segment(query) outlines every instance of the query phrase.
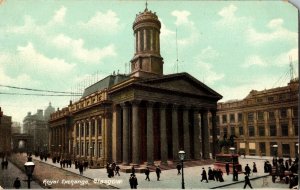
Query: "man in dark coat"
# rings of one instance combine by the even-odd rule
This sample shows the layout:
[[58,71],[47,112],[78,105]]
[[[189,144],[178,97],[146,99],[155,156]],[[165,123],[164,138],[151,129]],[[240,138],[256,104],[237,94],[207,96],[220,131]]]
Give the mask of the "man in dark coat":
[[19,189],[21,187],[21,183],[18,177],[17,176],[16,180],[15,180],[13,185],[15,189]]
[[83,163],[79,163],[78,166],[80,174],[81,175],[83,175]]
[[252,187],[250,181],[250,180],[247,174],[245,172],[245,182],[244,189],[245,189],[247,185],[252,189]]
[[133,174],[131,174],[129,179],[129,183],[132,190],[134,187],[134,183]]
[[159,166],[157,166],[156,169],[157,181],[159,181],[160,177],[161,170]]
[[248,167],[248,163],[245,167],[245,173],[248,177],[250,174],[251,170],[249,166]]
[[136,189],[137,189],[138,181],[135,175],[133,175],[133,188]]
[[208,183],[207,174],[204,168],[202,168],[202,175],[201,173],[202,177],[201,182],[204,180],[206,180],[207,184]]
[[208,174],[208,180],[214,180],[215,182],[214,175],[214,174],[211,168],[212,167],[209,167]]
[[120,169],[119,165],[116,165],[115,170],[115,175],[119,174],[117,175],[120,176],[119,169],[120,171]]
[[176,167],[178,171],[177,175],[180,175],[181,174],[180,170],[181,172],[181,164],[179,162]]
[[229,163],[226,163],[225,167],[227,175],[229,175]]
[[146,177],[145,180],[149,179],[147,180],[150,181],[149,174],[150,174],[150,170],[149,167],[146,167],[145,173]]

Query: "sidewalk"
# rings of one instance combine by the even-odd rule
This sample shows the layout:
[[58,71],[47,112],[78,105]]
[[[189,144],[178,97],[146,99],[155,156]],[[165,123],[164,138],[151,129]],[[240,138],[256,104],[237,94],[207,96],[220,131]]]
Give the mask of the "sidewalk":
[[[222,182],[209,181],[209,183],[204,182],[200,182],[201,176],[202,167],[204,167],[207,172],[209,167],[213,167],[213,165],[206,165],[204,166],[199,166],[184,168],[185,188],[190,189],[195,189],[193,188],[202,189],[206,189],[222,187],[228,185],[237,183],[241,183],[241,187],[243,188],[244,174],[239,174],[239,181],[237,182],[232,181],[232,174],[228,175],[224,174],[223,177],[225,181],[221,183]],[[138,188],[148,188],[157,189],[174,188],[178,189],[181,188],[181,175],[177,175],[177,169],[172,169],[168,170],[162,170],[161,177],[160,181],[157,181],[155,172],[150,173],[150,181],[146,181],[144,173],[135,173],[138,180]],[[88,169],[82,173],[83,175],[95,181],[100,181],[117,188],[127,189],[130,188],[129,183],[129,178],[130,174],[126,173],[120,172],[121,176],[116,176],[112,178],[107,177],[106,169]],[[247,158],[239,158],[240,163],[243,169],[246,165],[248,163],[251,169],[254,161],[257,164],[258,173],[250,175],[250,179],[260,178],[261,177],[268,176],[268,174],[263,173],[263,168],[265,159],[258,159],[255,157]],[[73,172],[77,174],[79,173],[78,169],[75,169],[73,163],[72,168],[62,168],[68,171]],[[57,163],[53,164],[51,159],[48,159],[46,163],[60,168],[60,165]],[[33,157],[34,160],[39,160],[38,156],[37,158]],[[265,158],[270,161],[272,161],[268,158]]]

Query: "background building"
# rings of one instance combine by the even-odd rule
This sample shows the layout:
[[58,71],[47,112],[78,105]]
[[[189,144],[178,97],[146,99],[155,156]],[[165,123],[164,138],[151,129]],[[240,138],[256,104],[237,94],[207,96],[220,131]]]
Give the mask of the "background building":
[[[277,155],[281,157],[295,157],[298,153],[297,149],[298,137],[298,107],[299,85],[299,79],[292,79],[287,86],[281,87],[260,91],[252,90],[246,98],[242,100],[229,101],[224,103],[218,103],[217,121],[218,137],[223,138],[224,134],[237,136],[235,145],[239,154],[253,155],[272,156]],[[273,148],[274,144],[278,145],[278,148]]]
[[11,128],[12,124],[12,120],[11,116],[5,116],[1,110],[1,106],[0,108],[0,156],[3,156],[7,154],[10,154],[11,150],[11,133],[12,129]]
[[33,148],[32,152],[33,151],[37,151],[38,152],[43,151],[48,149],[48,132],[49,134],[48,127],[48,121],[50,117],[50,114],[56,110],[51,106],[50,102],[49,105],[45,110],[44,114],[43,115],[43,110],[39,109],[38,108],[37,113],[32,115],[30,111],[24,119],[23,122],[23,132],[32,136]]

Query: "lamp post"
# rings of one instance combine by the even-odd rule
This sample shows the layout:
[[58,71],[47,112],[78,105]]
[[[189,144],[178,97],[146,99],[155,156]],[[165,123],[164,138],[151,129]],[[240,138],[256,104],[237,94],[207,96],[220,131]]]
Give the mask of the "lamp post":
[[59,144],[59,156],[61,160],[61,146],[63,145]]
[[182,174],[182,189],[185,189],[184,178],[184,171],[183,164],[185,157],[185,152],[182,150],[181,150],[178,152],[179,156],[180,160],[181,160]]
[[277,158],[277,150],[278,146],[279,145],[276,144],[272,145],[272,146],[274,150],[274,158]]
[[234,156],[235,147],[231,147],[228,149],[230,149],[232,156],[232,165],[233,177],[233,181],[236,181],[235,177],[234,173],[235,175],[235,169]]
[[29,155],[27,162],[24,164],[26,175],[27,173],[28,179],[28,189],[30,189],[30,187],[31,177],[34,170],[35,165],[32,161],[32,159]]

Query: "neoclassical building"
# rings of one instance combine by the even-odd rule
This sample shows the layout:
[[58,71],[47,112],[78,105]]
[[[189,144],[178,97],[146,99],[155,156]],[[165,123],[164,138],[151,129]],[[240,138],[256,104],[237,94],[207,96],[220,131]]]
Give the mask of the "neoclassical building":
[[[114,161],[125,165],[132,164],[136,165],[143,164],[153,164],[155,160],[167,165],[167,160],[178,160],[178,150],[185,150],[187,159],[209,159],[209,146],[208,115],[212,115],[213,139],[213,144],[217,143],[216,121],[217,102],[222,96],[187,73],[182,73],[163,75],[163,59],[160,54],[160,32],[161,24],[156,14],[146,9],[137,15],[133,24],[135,51],[131,63],[131,73],[127,75],[116,74],[110,75],[85,89],[82,98],[76,102],[72,102],[66,107],[51,114],[50,122],[49,147],[53,154],[57,154],[91,160],[101,166],[108,161]],[[215,156],[215,150],[213,145],[211,152]]]

